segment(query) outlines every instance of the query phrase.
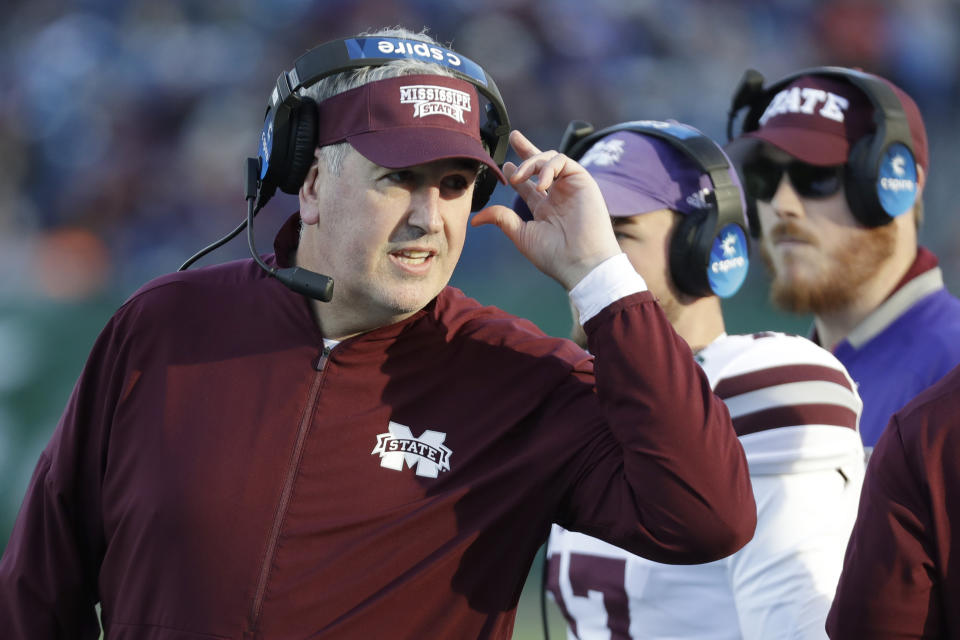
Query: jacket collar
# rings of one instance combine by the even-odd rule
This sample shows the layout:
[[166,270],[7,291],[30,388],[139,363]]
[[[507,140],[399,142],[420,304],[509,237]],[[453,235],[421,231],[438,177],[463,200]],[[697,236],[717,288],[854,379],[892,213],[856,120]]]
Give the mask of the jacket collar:
[[[845,342],[857,350],[881,333],[923,298],[944,287],[942,272],[938,265],[938,259],[931,251],[923,247],[918,247],[917,255],[911,266],[885,300],[850,332],[844,340],[838,343],[838,347]],[[811,329],[810,339],[819,345],[820,341],[815,326]]]

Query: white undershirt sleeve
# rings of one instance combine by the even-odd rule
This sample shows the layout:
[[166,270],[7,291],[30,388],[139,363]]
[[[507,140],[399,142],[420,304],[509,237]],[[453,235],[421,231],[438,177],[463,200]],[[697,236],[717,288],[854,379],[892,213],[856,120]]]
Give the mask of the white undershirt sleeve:
[[646,283],[633,267],[625,253],[621,253],[606,260],[596,267],[568,292],[578,311],[580,324],[583,325],[608,305],[619,299],[629,295],[647,290]]

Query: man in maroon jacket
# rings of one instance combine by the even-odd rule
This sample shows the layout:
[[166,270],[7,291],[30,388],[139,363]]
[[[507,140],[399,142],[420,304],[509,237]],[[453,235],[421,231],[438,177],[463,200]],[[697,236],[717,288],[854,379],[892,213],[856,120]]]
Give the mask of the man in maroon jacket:
[[[598,186],[580,165],[553,151],[541,152],[510,126],[495,86],[477,64],[415,33],[383,32],[322,45],[306,54],[277,82],[248,184],[252,212],[276,187],[299,194],[300,210],[278,234],[273,255],[164,276],[143,286],[118,310],[98,339],[60,423],[38,464],[0,568],[0,628],[6,638],[96,638],[96,602],[107,638],[149,640],[181,638],[510,638],[516,604],[533,558],[554,521],[662,562],[697,563],[718,559],[744,546],[754,531],[756,513],[744,455],[722,403],[618,246]],[[508,178],[536,214],[528,223],[504,206],[485,207],[472,224],[496,224],[534,264],[569,289],[599,364],[569,341],[547,337],[528,322],[479,304],[446,285],[461,253],[471,209],[481,209],[496,180]],[[522,163],[502,165],[508,138]],[[330,301],[325,277],[333,276],[337,290]]]
[[827,623],[828,634],[833,639],[888,638],[960,638],[960,556],[952,552],[960,548],[960,529],[955,528],[960,519],[960,371],[958,366],[893,416],[877,444],[867,469],[856,523],[847,548],[843,570]]

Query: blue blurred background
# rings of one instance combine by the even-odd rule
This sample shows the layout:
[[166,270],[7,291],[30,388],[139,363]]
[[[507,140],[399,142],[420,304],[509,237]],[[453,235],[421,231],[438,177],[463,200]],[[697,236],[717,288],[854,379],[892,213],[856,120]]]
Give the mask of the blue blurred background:
[[[960,148],[956,106],[960,93],[960,4],[955,0],[631,0],[142,0],[8,0],[0,30],[0,150],[0,504],[0,550],[5,545],[34,463],[53,429],[97,332],[117,306],[144,281],[177,268],[188,256],[234,227],[246,215],[240,178],[244,157],[254,155],[267,97],[280,70],[313,45],[364,30],[396,25],[429,33],[483,65],[498,83],[514,124],[542,148],[555,146],[568,120],[582,118],[602,127],[623,120],[677,118],[723,142],[729,97],[747,66],[759,69],[770,81],[802,67],[823,64],[855,66],[889,77],[915,98],[926,118],[932,155],[921,241],[939,254],[949,289],[960,288],[960,234],[953,219],[958,209],[951,187]],[[496,229],[472,229],[453,283],[481,301],[533,319],[549,334],[566,335],[570,321],[562,288],[527,264]],[[730,332],[776,329],[805,334],[810,320],[772,311],[766,300],[767,277],[756,257],[745,289],[725,303]],[[258,217],[259,246],[265,251],[282,220],[297,207],[295,197],[279,194]],[[539,637],[534,589],[525,590],[516,637]],[[205,265],[247,255],[242,237],[200,261]],[[500,186],[491,202],[510,204],[513,191]]]

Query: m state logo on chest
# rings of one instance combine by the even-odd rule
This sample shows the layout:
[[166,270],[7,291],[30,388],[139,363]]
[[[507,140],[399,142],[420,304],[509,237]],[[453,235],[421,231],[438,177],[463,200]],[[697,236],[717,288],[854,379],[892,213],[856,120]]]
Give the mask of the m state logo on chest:
[[379,454],[381,467],[401,471],[405,464],[411,468],[416,467],[416,476],[437,478],[440,471],[450,471],[449,460],[453,452],[443,444],[446,437],[445,433],[427,429],[418,437],[414,437],[410,427],[391,421],[388,425],[388,432],[378,434],[376,445],[370,455]]

